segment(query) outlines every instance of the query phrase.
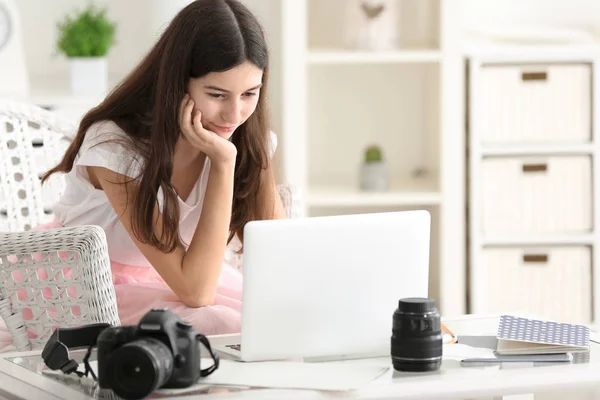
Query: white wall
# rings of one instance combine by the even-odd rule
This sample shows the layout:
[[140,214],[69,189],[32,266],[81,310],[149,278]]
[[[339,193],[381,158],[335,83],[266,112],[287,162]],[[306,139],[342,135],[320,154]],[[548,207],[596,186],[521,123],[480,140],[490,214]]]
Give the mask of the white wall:
[[[86,5],[88,1],[76,0],[18,0],[17,4],[22,24],[23,36],[27,66],[32,79],[37,79],[41,76],[67,75],[68,65],[64,56],[58,54],[56,45],[57,35],[57,23],[73,11]],[[117,24],[117,43],[109,54],[109,75],[122,75],[134,65],[150,47],[152,39],[151,25],[147,24],[151,17],[151,11],[143,5],[151,2],[140,0],[117,1],[111,0],[97,0],[94,2],[100,6],[109,5],[108,14]]]
[[[95,5],[108,7],[108,17],[117,23],[116,44],[109,52],[108,60],[110,83],[114,83],[126,75],[141,59],[152,46],[166,23],[191,0],[94,0]],[[67,86],[69,66],[65,57],[57,52],[56,44],[57,36],[57,22],[63,19],[65,15],[70,14],[86,5],[89,0],[16,0],[20,15],[27,67],[32,84],[47,86],[49,81],[58,81],[60,86]],[[271,108],[273,129],[278,133],[280,145],[284,139],[281,130],[282,95],[281,90],[281,42],[280,38],[281,24],[281,10],[279,1],[269,0],[242,0],[257,16],[265,28],[271,53],[271,71],[269,93]],[[279,158],[275,164],[280,165]]]
[[587,29],[596,26],[600,27],[600,0],[463,0],[464,24],[469,27],[495,26],[499,24],[516,24],[520,25],[529,24],[552,26],[563,28],[580,28]]
[[[167,22],[177,11],[192,0],[94,0],[95,5],[108,7],[108,16],[117,23],[116,43],[109,53],[109,75],[117,79],[122,77],[136,65],[155,42],[161,25]],[[42,77],[66,77],[68,73],[68,64],[66,58],[58,53],[56,45],[57,35],[57,22],[62,20],[64,16],[84,7],[89,2],[82,0],[16,0],[20,15],[27,67],[32,80],[38,80]],[[256,13],[265,26],[271,47],[274,67],[278,65],[279,42],[275,33],[279,30],[279,9],[276,2],[256,0],[243,0]],[[275,70],[275,88],[277,88],[277,74]],[[273,97],[279,98],[274,92]]]
[[[463,0],[464,22],[467,27],[478,27],[509,23],[516,24],[533,23],[572,28],[588,28],[600,25],[600,0]],[[121,76],[134,66],[153,43],[159,23],[157,14],[166,9],[173,10],[190,0],[95,0],[96,4],[109,6],[109,16],[118,22],[117,43],[109,55],[109,68],[111,75]],[[56,23],[76,8],[84,6],[87,2],[82,0],[16,0],[21,16],[24,41],[29,72],[32,76],[66,74],[68,66],[63,56],[57,54],[56,47],[57,30]],[[280,18],[278,7],[274,7],[278,2],[270,0],[244,0],[248,5],[259,14],[268,31],[275,61],[279,53],[278,49],[280,45],[274,32],[278,32]]]

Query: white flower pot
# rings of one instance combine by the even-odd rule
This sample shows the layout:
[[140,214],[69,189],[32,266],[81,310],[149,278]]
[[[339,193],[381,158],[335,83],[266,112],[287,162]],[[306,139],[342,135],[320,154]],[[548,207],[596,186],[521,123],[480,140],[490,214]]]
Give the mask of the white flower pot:
[[73,57],[69,58],[70,68],[70,86],[72,94],[76,96],[90,96],[103,95],[107,92],[108,86],[108,78],[107,57]]
[[387,163],[383,162],[368,162],[370,163],[365,163],[361,166],[360,177],[360,186],[362,191],[387,191],[389,187],[388,170]]

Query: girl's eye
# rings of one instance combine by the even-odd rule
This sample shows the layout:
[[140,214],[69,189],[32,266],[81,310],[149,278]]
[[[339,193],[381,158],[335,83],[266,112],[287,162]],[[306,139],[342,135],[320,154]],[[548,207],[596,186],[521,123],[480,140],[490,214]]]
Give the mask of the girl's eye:
[[219,93],[209,93],[209,97],[210,96],[214,98],[218,98],[219,99],[224,97],[224,95]]
[[254,96],[257,94],[253,92],[248,92],[243,94],[245,95],[243,96],[250,97]]

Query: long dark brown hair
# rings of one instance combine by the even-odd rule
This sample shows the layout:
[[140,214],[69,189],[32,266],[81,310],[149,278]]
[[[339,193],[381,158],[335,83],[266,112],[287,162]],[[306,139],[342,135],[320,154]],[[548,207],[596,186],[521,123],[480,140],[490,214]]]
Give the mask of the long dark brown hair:
[[[269,64],[268,51],[263,30],[255,17],[243,4],[235,0],[195,0],[177,14],[155,45],[135,69],[96,107],[90,110],[81,120],[77,134],[60,163],[43,176],[42,183],[56,172],[70,172],[88,129],[95,123],[108,120],[117,124],[127,135],[129,145],[146,165],[136,181],[138,187],[131,199],[133,232],[140,241],[154,246],[162,251],[172,252],[181,241],[179,233],[179,207],[176,193],[171,183],[175,146],[181,135],[178,113],[189,79],[201,77],[211,72],[225,71],[248,61],[263,70],[263,85],[256,109],[250,118],[233,133],[231,140],[238,150],[235,170],[233,204],[229,241],[237,234],[243,242],[243,228],[248,221],[271,218],[272,206],[267,204],[269,183],[272,176],[269,157],[269,126],[266,96]],[[157,203],[159,188],[164,193],[162,234],[158,238],[154,231],[153,211]]]

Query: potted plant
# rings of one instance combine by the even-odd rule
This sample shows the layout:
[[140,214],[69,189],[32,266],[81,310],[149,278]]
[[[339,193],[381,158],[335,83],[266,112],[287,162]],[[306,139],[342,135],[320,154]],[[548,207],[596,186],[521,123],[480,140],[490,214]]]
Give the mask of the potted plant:
[[388,190],[389,183],[388,180],[388,171],[387,164],[383,158],[381,149],[375,145],[371,145],[365,151],[365,156],[364,161],[361,167],[361,174],[360,185],[362,190],[367,191],[384,191]]
[[67,16],[57,24],[59,33],[57,42],[59,51],[68,58],[70,66],[70,82],[71,90],[74,95],[95,95],[104,94],[107,90],[108,73],[107,62],[107,54],[114,43],[116,24],[110,21],[106,15],[106,9],[98,9],[91,3],[82,11],[77,11],[74,16]]

